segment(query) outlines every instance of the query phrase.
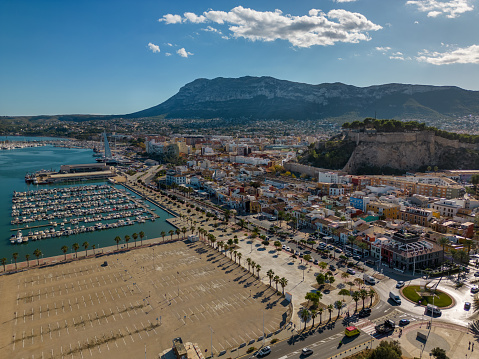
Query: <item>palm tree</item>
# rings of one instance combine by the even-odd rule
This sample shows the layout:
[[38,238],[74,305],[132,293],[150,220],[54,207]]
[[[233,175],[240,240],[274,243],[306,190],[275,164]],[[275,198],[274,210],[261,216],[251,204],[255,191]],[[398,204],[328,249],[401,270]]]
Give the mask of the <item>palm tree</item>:
[[6,266],[7,258],[4,257],[0,259],[1,263],[2,263],[4,272],[6,271],[6,267],[4,266]]
[[320,317],[320,325],[322,322],[322,315],[324,311],[324,310],[323,308],[319,308],[317,311]]
[[117,251],[119,248],[119,242],[121,241],[121,237],[117,236],[114,238],[114,239],[117,244]]
[[338,311],[337,319],[338,318],[339,320],[340,312],[340,311],[342,307],[342,302],[340,301],[335,301],[334,304],[335,309],[339,310]]
[[314,324],[315,318],[316,318],[318,313],[317,312],[315,309],[312,309],[310,313],[311,313],[311,317],[313,322],[312,323],[312,328],[314,328]]
[[373,297],[374,299],[375,293],[374,289],[370,288],[369,293],[368,291],[368,296],[369,296],[371,300],[370,305],[370,307],[372,307]]
[[14,260],[15,264],[15,269],[17,269],[17,263],[18,253],[16,252],[12,254],[12,256]]
[[361,297],[360,298],[360,293],[358,291],[354,291],[351,296],[354,301],[355,301],[356,305],[355,312],[357,312],[357,304],[359,300]]
[[246,261],[248,265],[248,271],[250,271],[250,267],[252,262],[251,258],[247,258]]
[[136,232],[132,234],[132,236],[134,240],[135,244],[135,248],[137,246],[136,243],[138,236],[138,235]]
[[256,263],[253,261],[251,261],[251,264],[253,276],[254,276],[254,272],[256,268]]
[[346,272],[342,272],[341,277],[344,281],[345,280],[348,279],[350,275],[348,275],[350,274]]
[[94,245],[96,244],[92,245],[93,253],[94,256],[95,254],[96,245]]
[[213,234],[211,234],[210,239],[210,240],[212,244],[213,248],[215,248],[215,243],[217,239],[216,238]]
[[332,312],[334,308],[332,304],[329,304],[327,307],[327,309],[329,313],[329,321],[331,321],[331,318]]
[[310,313],[308,309],[304,308],[300,311],[300,318],[304,321],[305,325],[304,329],[306,329],[307,320],[309,319],[310,315]]
[[162,239],[164,243],[164,238],[166,234],[163,230],[160,235],[162,236]]
[[242,229],[245,228],[245,224],[246,224],[245,220],[241,218],[239,221],[239,224]]
[[241,264],[240,260],[241,262],[242,253],[241,252],[238,252],[237,257],[238,255],[238,262],[240,266]]
[[278,283],[280,282],[281,278],[277,275],[276,274],[273,278],[274,283],[275,281],[276,287],[276,292],[278,292]]
[[260,279],[260,277],[259,273],[261,269],[261,265],[257,264],[256,267],[256,268],[258,279]]
[[85,257],[87,257],[87,249],[89,246],[89,244],[86,240],[82,245],[85,249]]
[[67,260],[67,256],[68,248],[67,246],[63,246],[62,249],[62,251],[65,256],[65,260]]
[[75,258],[77,258],[77,252],[80,247],[78,243],[74,243],[72,246],[72,248],[75,252]]
[[236,264],[236,260],[238,252],[235,250],[233,252],[235,262]]
[[438,244],[442,246],[442,260],[444,263],[445,253],[445,246],[449,244],[450,241],[449,240],[447,237],[442,237],[438,239]]
[[179,236],[181,232],[180,229],[176,228],[175,233],[177,234],[177,238],[179,241]]
[[141,245],[142,245],[142,241],[145,236],[145,234],[142,230],[141,232],[140,230],[139,235],[141,241]]
[[363,280],[359,278],[355,278],[353,281],[358,287],[358,290],[364,283],[364,281]]
[[36,256],[37,260],[37,265],[39,265],[39,257],[43,255],[42,254],[41,250],[37,248],[37,249],[34,250],[33,254]]
[[173,230],[169,230],[168,232],[170,236],[170,240],[172,240],[172,237],[175,232]]
[[186,227],[182,227],[181,231],[183,234],[183,238],[185,238],[185,235],[187,231]]
[[270,281],[270,288],[272,285],[272,280],[274,276],[274,273],[272,269],[270,269],[267,271],[267,275]]
[[359,293],[363,303],[363,310],[365,305],[364,302],[367,297],[368,297],[368,293],[367,290],[363,289],[361,289]]
[[128,243],[130,239],[130,236],[129,235],[125,235],[125,237],[124,238],[127,245],[127,250],[128,248]]
[[232,260],[233,252],[233,248],[231,247],[229,247],[229,251],[231,260]]
[[287,284],[288,284],[288,280],[284,277],[282,277],[279,282],[282,288],[282,294],[284,297],[284,289]]

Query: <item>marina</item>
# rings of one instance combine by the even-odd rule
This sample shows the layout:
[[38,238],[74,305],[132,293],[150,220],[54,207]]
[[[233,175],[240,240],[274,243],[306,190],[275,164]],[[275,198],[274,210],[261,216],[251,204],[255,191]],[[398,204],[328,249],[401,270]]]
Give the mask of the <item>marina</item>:
[[[167,232],[176,228],[166,221],[174,216],[120,185],[110,183],[108,180],[82,181],[50,184],[41,186],[25,182],[25,173],[34,173],[42,168],[58,171],[68,158],[68,165],[77,165],[93,162],[93,149],[66,148],[47,145],[47,146],[22,148],[9,151],[0,151],[0,183],[0,229],[3,238],[0,242],[0,258],[7,258],[8,262],[12,262],[12,253],[18,253],[18,260],[25,260],[26,254],[33,258],[34,249],[39,249],[43,256],[53,256],[63,254],[61,249],[65,244],[71,253],[74,242],[81,244],[87,242],[98,248],[116,245],[114,238],[118,236],[122,238],[122,244],[125,236],[143,231],[146,239],[158,237],[162,231]],[[44,212],[48,205],[38,206],[44,199],[27,204],[19,193],[35,193],[39,196],[41,190],[52,191],[51,195],[44,191],[44,196],[66,196],[68,192],[60,192],[65,188],[85,187],[83,186],[107,186],[112,195],[117,195],[117,198],[99,199],[95,202],[105,202],[105,209],[100,211],[102,205],[72,208],[88,202],[72,202],[73,191],[69,197],[52,199],[59,202],[49,205],[58,207]],[[17,236],[20,229],[22,243],[11,243],[11,235]],[[119,202],[126,199],[121,193],[129,197],[130,208],[118,208],[129,204]],[[64,216],[65,212],[71,211],[72,216]],[[89,196],[100,196],[103,194],[93,194],[94,189]],[[14,210],[18,211],[19,215],[11,216]],[[36,211],[30,206],[34,204],[38,207]],[[106,205],[106,201],[119,201]],[[13,208],[14,195],[17,202]],[[18,223],[12,223],[18,216]],[[60,216],[52,216],[56,211]],[[87,209],[93,212],[88,214]],[[24,241],[26,236],[29,241]],[[111,210],[105,210],[109,206]],[[96,201],[90,198],[91,202]],[[81,209],[85,210],[80,214]],[[87,191],[83,191],[85,196]]]
[[[148,220],[155,221],[159,216],[149,209],[149,205],[129,194],[124,190],[106,184],[100,185],[91,185],[44,189],[22,192],[14,192],[12,198],[12,225],[25,225],[21,228],[11,228],[17,234],[10,237],[10,243],[16,244],[43,239],[74,235],[80,233],[91,232],[132,225],[136,223],[144,223]],[[22,232],[29,229],[28,233]],[[46,230],[41,227],[48,227]]]

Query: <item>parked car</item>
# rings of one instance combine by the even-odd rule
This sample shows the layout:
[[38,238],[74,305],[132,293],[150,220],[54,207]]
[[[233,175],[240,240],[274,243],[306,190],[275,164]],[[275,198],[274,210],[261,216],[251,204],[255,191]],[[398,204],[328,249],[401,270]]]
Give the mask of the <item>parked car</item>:
[[311,355],[313,352],[313,350],[308,348],[303,348],[301,352],[301,356],[303,356],[303,357]]
[[404,286],[405,284],[405,282],[403,281],[398,281],[396,285],[396,288],[400,288]]
[[342,250],[340,248],[336,248],[335,251],[337,253],[342,253]]
[[290,247],[288,245],[286,248],[287,251],[291,252],[292,251]]
[[265,356],[271,353],[271,349],[270,346],[267,346],[263,348],[258,351],[257,356],[258,357],[260,358]]
[[335,271],[336,269],[334,265],[330,265],[329,268],[331,271]]
[[465,302],[464,307],[465,310],[469,310],[471,307],[471,303],[469,302]]
[[470,291],[472,292],[470,293],[475,293],[479,292],[479,287],[477,286],[472,286]]
[[318,265],[319,263],[318,259],[314,259],[314,264]]
[[286,249],[286,245],[282,245],[282,249]]
[[410,322],[410,320],[408,319],[402,319],[399,321],[399,325],[402,326],[408,325]]
[[370,315],[371,313],[371,309],[369,308],[365,308],[358,312],[360,318],[361,317],[365,317]]
[[475,272],[474,275],[475,277],[479,277],[479,272]]
[[360,261],[361,259],[362,258],[358,255],[354,255],[352,258],[354,259],[352,260]]
[[353,269],[349,268],[347,269],[347,273],[351,275],[355,275],[355,271]]
[[375,266],[375,262],[372,260],[366,260],[366,264],[369,265],[373,266],[374,264]]

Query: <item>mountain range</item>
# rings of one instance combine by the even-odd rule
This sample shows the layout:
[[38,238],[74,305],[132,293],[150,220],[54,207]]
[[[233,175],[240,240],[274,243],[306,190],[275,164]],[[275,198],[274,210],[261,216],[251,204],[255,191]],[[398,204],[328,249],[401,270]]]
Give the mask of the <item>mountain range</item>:
[[159,105],[138,112],[121,116],[132,118],[161,116],[167,118],[229,118],[314,120],[319,119],[340,119],[349,120],[370,117],[402,119],[443,119],[471,115],[479,115],[479,91],[471,91],[452,86],[438,86],[403,84],[388,84],[365,87],[358,87],[341,83],[325,83],[316,85],[294,82],[268,77],[255,77],[248,76],[239,78],[198,79],[182,87],[178,93]]

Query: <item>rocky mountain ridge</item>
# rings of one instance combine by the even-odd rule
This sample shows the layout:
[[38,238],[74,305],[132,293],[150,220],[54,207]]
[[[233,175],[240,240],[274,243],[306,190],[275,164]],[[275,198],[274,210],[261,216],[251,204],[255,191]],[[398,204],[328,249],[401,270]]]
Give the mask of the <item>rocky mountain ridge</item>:
[[325,83],[316,85],[280,80],[270,77],[254,77],[249,76],[238,78],[198,79],[182,87],[177,94],[160,104],[145,110],[126,115],[128,117],[144,117],[163,116],[167,118],[217,118],[290,119],[302,120],[307,119],[319,119],[347,117],[360,119],[377,115],[383,118],[411,119],[444,118],[479,114],[479,92],[466,90],[452,86],[437,86],[402,84],[390,84],[359,87],[338,83]]

